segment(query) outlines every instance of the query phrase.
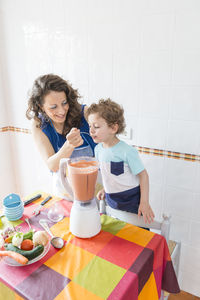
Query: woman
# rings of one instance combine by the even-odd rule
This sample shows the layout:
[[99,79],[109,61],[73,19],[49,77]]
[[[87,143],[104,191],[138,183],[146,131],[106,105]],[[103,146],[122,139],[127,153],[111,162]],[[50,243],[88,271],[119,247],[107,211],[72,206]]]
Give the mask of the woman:
[[[77,156],[84,155],[93,157],[95,144],[89,134],[89,127],[85,118],[85,114],[87,109],[86,105],[82,105],[77,101],[80,97],[77,90],[73,89],[71,85],[60,77],[53,74],[48,74],[39,77],[34,82],[30,95],[26,115],[29,120],[33,118],[32,129],[32,133],[37,147],[48,167],[53,172],[57,172],[59,169],[59,165],[60,159]],[[81,151],[76,151],[77,148]]]

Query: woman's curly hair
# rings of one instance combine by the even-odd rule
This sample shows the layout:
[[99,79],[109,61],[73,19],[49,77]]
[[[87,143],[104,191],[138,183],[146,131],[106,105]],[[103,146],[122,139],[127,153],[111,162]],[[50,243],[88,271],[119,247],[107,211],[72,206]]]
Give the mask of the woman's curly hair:
[[94,103],[89,106],[86,113],[86,115],[87,119],[90,114],[98,113],[99,117],[103,118],[105,120],[109,127],[110,127],[115,124],[118,124],[118,129],[117,134],[119,134],[123,132],[126,126],[124,116],[124,109],[117,103],[108,98],[109,99],[100,99],[98,103],[99,104]]
[[81,120],[81,105],[78,101],[80,96],[77,90],[73,89],[71,85],[68,82],[57,75],[52,74],[48,74],[39,77],[35,80],[29,97],[28,104],[28,108],[26,112],[26,116],[29,120],[32,119],[36,120],[38,124],[37,126],[41,128],[42,122],[40,115],[45,115],[42,109],[44,102],[44,97],[52,91],[61,92],[65,92],[69,106],[69,108],[65,122],[63,133],[65,135],[70,131],[72,127],[80,128]]

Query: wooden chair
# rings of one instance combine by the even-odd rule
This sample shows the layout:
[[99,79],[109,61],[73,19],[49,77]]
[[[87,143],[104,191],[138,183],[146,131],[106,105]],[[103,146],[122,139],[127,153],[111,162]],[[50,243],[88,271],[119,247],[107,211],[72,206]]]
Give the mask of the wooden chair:
[[[171,223],[170,221],[171,217],[164,214],[163,213],[162,220],[160,221],[156,221],[156,220],[150,224],[145,223],[143,219],[143,217],[138,217],[136,214],[119,210],[111,208],[110,206],[106,205],[105,201],[100,199],[99,203],[99,207],[100,213],[102,213],[108,215],[112,217],[120,220],[140,227],[149,228],[150,230],[160,234],[165,237],[166,241],[167,241],[172,261],[177,278],[178,278],[179,265],[180,257],[180,249],[181,243],[176,241],[169,240],[169,236]],[[161,295],[160,300],[167,300],[169,295],[169,294],[163,291],[162,291]]]

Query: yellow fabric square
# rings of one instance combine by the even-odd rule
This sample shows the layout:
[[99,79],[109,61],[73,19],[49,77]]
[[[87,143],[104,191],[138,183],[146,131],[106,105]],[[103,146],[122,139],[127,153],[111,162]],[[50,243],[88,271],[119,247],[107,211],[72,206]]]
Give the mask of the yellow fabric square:
[[47,266],[70,279],[73,279],[92,259],[95,255],[76,246],[68,242],[65,246],[48,260],[45,263]]
[[[57,202],[61,200],[61,198],[55,196],[51,196],[53,197],[46,203],[45,204],[45,209],[50,207],[56,203]],[[47,194],[43,193],[42,197],[41,199],[40,197],[40,202],[42,198],[43,199],[43,200],[49,196],[49,194]]]
[[150,300],[154,299],[155,300],[159,300],[157,289],[156,283],[153,272],[152,272],[150,277],[149,279],[140,293],[138,297],[138,300]]
[[79,285],[72,281],[64,288],[64,290],[53,300],[65,300],[63,299],[70,300],[80,299],[83,300],[100,300],[104,299],[100,297],[87,290]]
[[[41,194],[41,197],[34,201],[33,203],[38,205],[39,204],[45,199],[49,196],[50,196],[50,194],[39,190],[35,192],[30,194],[24,198],[26,199],[24,200],[27,200],[37,195],[37,194]],[[45,209],[51,206],[58,201],[62,200],[61,199],[61,198],[51,195],[52,197],[47,203],[46,202],[44,207]]]
[[116,235],[117,236],[127,240],[135,243],[141,246],[145,247],[150,241],[155,234],[155,233],[149,231],[138,227],[130,224],[126,224]]
[[15,300],[15,296],[14,292],[11,289],[1,282],[0,283],[0,300],[8,299],[11,300]]

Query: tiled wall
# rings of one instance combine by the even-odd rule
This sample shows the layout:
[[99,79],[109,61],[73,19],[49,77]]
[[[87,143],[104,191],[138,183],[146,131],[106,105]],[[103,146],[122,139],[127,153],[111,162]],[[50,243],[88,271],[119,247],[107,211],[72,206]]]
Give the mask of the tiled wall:
[[[51,189],[51,176],[35,148],[30,133],[13,131],[12,126],[26,129],[30,129],[30,123],[25,117],[28,90],[36,76],[52,72],[62,76],[70,81],[83,97],[82,102],[89,104],[101,97],[110,97],[124,105],[127,124],[132,128],[132,139],[128,142],[139,147],[175,152],[179,154],[169,157],[165,152],[155,155],[154,151],[147,154],[142,150],[141,155],[150,176],[150,201],[158,218],[164,211],[172,215],[171,238],[182,241],[182,249],[179,281],[182,289],[200,297],[200,160],[200,40],[200,1],[196,0],[73,0],[17,0],[0,0],[0,60],[1,64],[0,75],[0,102],[1,106],[0,129],[6,126],[9,131],[0,132],[0,155],[1,181],[0,198],[12,191],[25,195],[38,188]],[[175,157],[186,157],[187,153],[191,159],[176,159]],[[191,154],[196,155],[192,162]]]

